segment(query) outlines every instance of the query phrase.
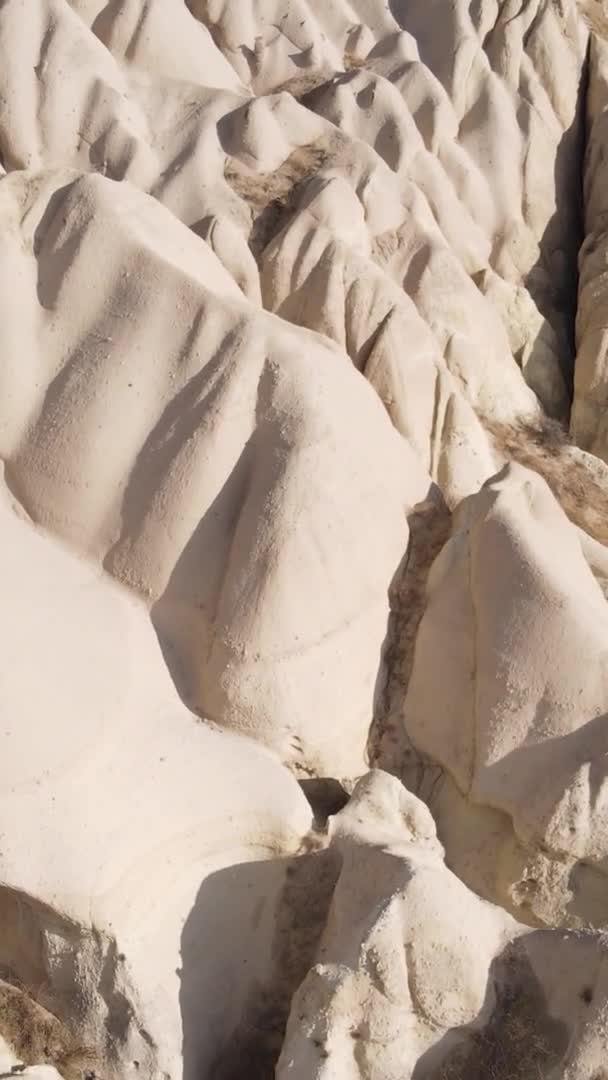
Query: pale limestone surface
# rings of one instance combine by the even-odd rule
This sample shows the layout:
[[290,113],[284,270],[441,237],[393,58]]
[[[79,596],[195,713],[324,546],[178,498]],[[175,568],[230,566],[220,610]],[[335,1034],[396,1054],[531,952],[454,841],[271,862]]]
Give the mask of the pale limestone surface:
[[530,930],[471,892],[446,868],[429,809],[388,774],[376,770],[360,780],[347,807],[330,820],[329,843],[342,856],[341,870],[316,962],[295,996],[277,1073],[278,1080],[352,1080],[440,1080],[444,1077],[472,1080],[490,1075],[495,1080],[510,1080],[517,1075],[589,1079],[600,1075],[608,1050],[605,1018],[608,1007],[608,950],[605,935]]
[[[207,1072],[240,1023],[242,1007],[254,985],[258,991],[272,970],[272,933],[285,875],[285,855],[295,852],[311,824],[311,811],[294,778],[267,752],[244,739],[204,727],[178,700],[144,608],[133,598],[19,518],[5,498],[0,536],[3,613],[1,621],[3,752],[0,762],[0,952],[3,968],[17,984],[35,990],[39,1001],[100,1053],[105,1078],[194,1076]],[[251,953],[247,943],[254,932],[257,946]]]
[[[454,783],[453,800],[464,797],[476,812],[468,829],[475,829],[481,807],[507,816],[510,826],[494,852],[497,898],[509,906],[521,903],[537,918],[552,923],[559,911],[584,914],[589,883],[583,878],[578,896],[574,868],[583,864],[596,890],[606,874],[606,832],[605,717],[608,706],[608,605],[597,577],[605,575],[605,550],[572,525],[540,476],[513,463],[458,508],[450,538],[432,567],[427,586],[427,603],[417,636],[412,674],[404,707],[404,721],[409,737],[423,753],[443,767]],[[456,829],[446,837],[448,855],[456,869],[467,856],[471,835]],[[512,893],[522,874],[522,849],[529,865],[530,888],[518,898]],[[441,680],[436,675],[438,656],[441,660]]]
[[317,335],[305,334],[248,302],[210,248],[150,197],[98,175],[12,172],[0,192],[6,246],[0,258],[0,280],[22,282],[22,306],[16,306],[7,286],[1,308],[5,330],[0,447],[10,484],[29,514],[139,592],[150,606],[170,668],[186,701],[213,722],[259,738],[301,771],[341,776],[361,770],[388,610],[388,587],[407,547],[407,510],[427,495],[431,482],[409,445],[394,431],[376,394],[338,348]]
[[[606,1061],[608,878],[606,777],[608,508],[605,342],[607,18],[598,0],[5,0],[0,6],[0,457],[6,482],[0,509],[0,575],[3,585],[0,750],[0,984],[49,1010],[97,1061],[92,1068],[42,1046],[22,1075],[81,1080],[243,1080],[308,1080],[602,1080]],[[7,1013],[0,993],[0,1071],[18,1066],[29,1013]]]

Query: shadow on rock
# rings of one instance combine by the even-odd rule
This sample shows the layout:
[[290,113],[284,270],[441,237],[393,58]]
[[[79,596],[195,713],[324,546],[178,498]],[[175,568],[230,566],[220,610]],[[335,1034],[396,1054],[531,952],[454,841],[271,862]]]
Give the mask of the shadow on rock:
[[183,1029],[183,1080],[272,1080],[283,1039],[292,995],[313,962],[340,869],[340,859],[336,852],[325,850],[311,854],[239,864],[210,875],[204,882],[182,931],[181,948],[182,959],[180,1001]]
[[[491,965],[488,981],[488,994],[482,1013],[489,1015],[485,1025],[480,1026],[480,1018],[465,1029],[451,1030],[419,1060],[412,1080],[504,1080],[540,1080],[559,1075],[553,1070],[565,1065],[572,1034],[567,1020],[549,1014],[548,997],[557,988],[551,982],[570,957],[579,967],[578,940],[576,933],[565,934],[556,939],[556,931],[537,930],[510,943]],[[579,1007],[585,1009],[593,997],[593,991],[587,983],[590,973],[581,968],[580,989],[571,977],[562,999],[573,1025]],[[542,981],[536,973],[542,970]]]

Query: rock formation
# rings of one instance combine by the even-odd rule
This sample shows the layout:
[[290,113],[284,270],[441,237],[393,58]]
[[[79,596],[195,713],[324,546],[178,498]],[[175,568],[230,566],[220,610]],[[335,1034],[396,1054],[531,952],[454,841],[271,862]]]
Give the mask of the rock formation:
[[501,1080],[535,1075],[589,1078],[600,1075],[608,1052],[605,1024],[608,986],[608,951],[605,937],[552,930],[530,930],[473,894],[445,867],[431,814],[422,803],[389,774],[371,772],[359,782],[346,809],[330,820],[330,846],[340,854],[342,865],[316,962],[295,995],[277,1073],[278,1080],[361,1076],[391,1080],[478,1080],[488,1076]]
[[[99,1054],[105,1065],[101,1076],[180,1076],[182,1056],[185,1076],[208,1070],[239,1024],[241,1009],[253,986],[262,986],[272,967],[272,939],[289,855],[297,851],[312,822],[309,804],[289,772],[264,750],[241,738],[204,727],[180,704],[144,607],[18,518],[7,505],[2,515],[2,575],[6,617],[2,624],[4,720],[1,768],[2,872],[0,935],[1,970],[10,981],[36,991],[37,1000]],[[249,953],[247,941],[255,933],[257,954]]]
[[0,1074],[53,1080],[313,1080],[602,1080],[606,1074],[608,837],[608,444],[606,354],[608,14],[599,0],[5,0],[0,5],[0,554],[3,606],[0,628]]
[[[454,517],[452,534],[434,564],[427,585],[427,605],[419,629],[405,708],[406,732],[422,752],[445,769],[459,793],[478,811],[483,806],[507,816],[511,824],[501,846],[495,847],[497,894],[506,907],[516,903],[550,924],[568,913],[604,923],[603,904],[592,916],[589,889],[602,893],[606,854],[606,712],[608,708],[608,604],[587,558],[580,531],[569,521],[541,476],[518,465],[508,465],[476,495],[462,501]],[[465,856],[455,831],[456,861]],[[438,656],[442,657],[442,679],[436,677]]]

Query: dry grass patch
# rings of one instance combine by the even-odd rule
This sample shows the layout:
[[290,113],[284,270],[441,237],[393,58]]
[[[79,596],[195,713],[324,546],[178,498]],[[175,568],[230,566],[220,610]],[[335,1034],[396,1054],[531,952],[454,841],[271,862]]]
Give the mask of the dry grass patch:
[[608,39],[608,10],[604,0],[579,0],[579,8],[584,20],[592,31],[599,37],[604,39]]
[[271,241],[281,230],[295,211],[299,188],[302,183],[325,166],[330,159],[331,153],[328,140],[322,139],[314,143],[297,148],[275,171],[266,173],[257,172],[242,164],[236,158],[228,158],[225,165],[224,175],[234,192],[247,203],[252,215],[252,225],[249,237],[249,247],[257,260]]
[[431,565],[450,535],[452,515],[444,502],[428,500],[416,507],[408,519],[410,534],[407,554],[393,581],[390,592],[390,614],[387,635],[384,646],[383,665],[385,675],[383,690],[378,696],[374,719],[368,741],[367,753],[370,764],[399,776],[410,790],[422,794],[425,781],[435,782],[438,770],[432,763],[426,762],[409,741],[403,723],[404,703],[413,666],[415,643],[419,625],[426,606],[426,585]]
[[82,1043],[54,1016],[36,1002],[22,988],[0,980],[0,1033],[18,1058],[27,1065],[42,1064],[53,1065],[65,1080],[101,1080],[101,1076],[96,1067],[98,1056],[93,1048]]
[[344,68],[347,72],[363,68],[366,64],[366,59],[358,56],[347,50],[343,56],[343,62]]
[[494,1010],[486,1026],[480,1031],[470,1032],[466,1041],[453,1051],[429,1080],[541,1080],[562,1074],[557,1071],[564,1062],[570,1040],[566,1026],[549,1015],[544,992],[520,943],[515,940],[494,963],[491,973],[495,995]]
[[274,89],[272,93],[276,93],[287,92],[296,100],[300,102],[305,96],[318,89],[325,86],[334,79],[335,73],[326,71],[307,72],[306,74],[299,74],[292,77]]
[[524,1015],[522,1009],[514,1009],[512,1003],[502,1005],[508,1010],[499,1029],[492,1023],[483,1031],[473,1036],[467,1053],[455,1054],[442,1068],[437,1080],[543,1080],[559,1060],[553,1052],[549,1041],[543,1032],[537,1030],[537,1018]]
[[504,456],[534,470],[544,478],[570,520],[602,544],[608,544],[608,470],[604,481],[602,474],[605,466],[600,461],[594,469],[593,459],[586,459],[580,450],[571,443],[566,432],[558,422],[546,419],[539,425],[525,424],[504,425],[484,420],[484,426],[498,451]]
[[[337,77],[344,73],[340,71],[324,70],[317,70],[293,76],[272,90],[272,93],[289,92],[299,103],[314,91],[327,86]],[[357,56],[346,49],[343,55],[343,72],[356,71],[366,66],[366,59]]]

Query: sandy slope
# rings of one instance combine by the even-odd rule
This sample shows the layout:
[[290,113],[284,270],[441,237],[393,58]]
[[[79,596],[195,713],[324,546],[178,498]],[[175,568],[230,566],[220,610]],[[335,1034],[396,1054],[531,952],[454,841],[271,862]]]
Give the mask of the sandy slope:
[[[608,495],[604,373],[606,20],[592,0],[364,0],[8,0],[0,5],[0,462],[0,575],[3,584],[0,769],[0,1063],[28,1065],[23,1075],[152,1080],[269,1080],[269,1076],[349,1080],[601,1080],[606,1054],[606,684]],[[569,445],[555,421],[569,426],[584,452]]]

